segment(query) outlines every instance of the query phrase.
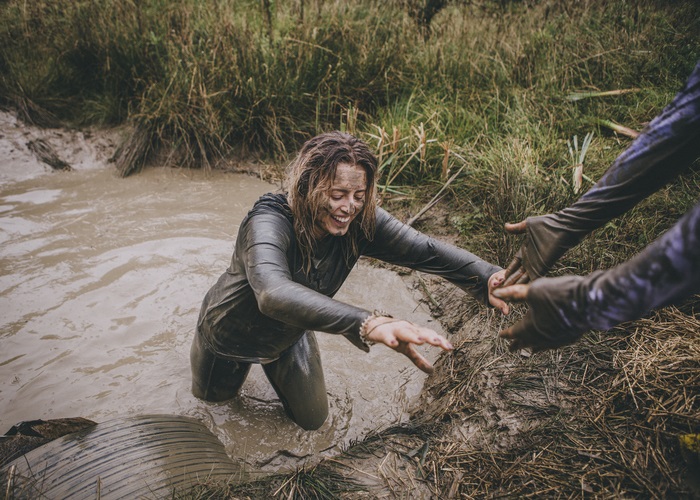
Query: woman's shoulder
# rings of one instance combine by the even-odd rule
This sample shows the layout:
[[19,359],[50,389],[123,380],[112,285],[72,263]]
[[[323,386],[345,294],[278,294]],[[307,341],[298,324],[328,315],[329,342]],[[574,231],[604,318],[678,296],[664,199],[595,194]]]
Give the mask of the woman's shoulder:
[[286,194],[276,193],[267,193],[259,198],[248,213],[247,218],[248,218],[261,214],[278,214],[282,215],[291,222],[293,217],[291,209],[288,203]]
[[237,239],[241,241],[265,242],[278,244],[284,241],[293,241],[294,233],[292,213],[285,195],[268,193],[260,197],[254,204],[242,221],[240,227]]
[[377,230],[388,230],[386,229],[396,230],[402,228],[408,227],[408,226],[386,210],[378,206],[375,210],[376,224]]

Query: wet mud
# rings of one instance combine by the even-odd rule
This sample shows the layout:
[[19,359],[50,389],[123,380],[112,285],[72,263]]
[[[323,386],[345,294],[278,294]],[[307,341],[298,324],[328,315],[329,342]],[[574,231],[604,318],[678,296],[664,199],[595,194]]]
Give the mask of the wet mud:
[[[3,347],[0,356],[0,432],[26,420],[80,417],[100,422],[119,417],[147,414],[177,414],[199,418],[221,439],[229,455],[240,464],[242,476],[290,469],[334,454],[372,432],[406,420],[426,378],[408,360],[381,345],[365,355],[340,336],[318,333],[330,402],[330,417],[319,431],[303,431],[288,419],[260,367],[255,365],[238,398],[222,404],[205,403],[190,395],[189,349],[202,296],[228,265],[239,221],[260,195],[278,188],[251,175],[153,168],[123,180],[106,161],[112,142],[102,137],[74,135],[49,138],[62,156],[74,165],[72,171],[55,172],[31,159],[26,143],[34,131],[13,130],[0,136],[0,149],[15,156],[0,166],[0,336]],[[441,331],[403,277],[362,259],[336,298],[369,309],[378,307]],[[427,356],[434,359],[438,353],[426,348]]]

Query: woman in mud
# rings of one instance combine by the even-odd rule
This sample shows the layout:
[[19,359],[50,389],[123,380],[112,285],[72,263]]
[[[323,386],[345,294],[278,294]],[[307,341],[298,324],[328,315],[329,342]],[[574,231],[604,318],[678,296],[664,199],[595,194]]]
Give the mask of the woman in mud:
[[698,62],[684,87],[671,102],[615,161],[597,183],[574,204],[558,212],[528,219],[519,223],[506,225],[506,231],[513,234],[526,234],[525,241],[506,271],[507,279],[495,294],[506,300],[527,301],[530,307],[523,320],[500,333],[501,337],[511,340],[510,350],[530,348],[534,351],[555,348],[575,342],[585,331],[593,329],[604,330],[625,321],[637,319],[652,309],[678,302],[700,291],[700,203],[696,204],[671,229],[633,258],[608,271],[597,271],[587,276],[563,276],[555,278],[542,278],[553,264],[569,249],[575,246],[588,234],[629,209],[692,166],[700,156],[700,62]]
[[290,418],[306,430],[318,429],[328,417],[328,403],[318,346],[313,331],[343,335],[358,348],[368,352],[371,344],[381,343],[406,356],[421,370],[430,373],[433,367],[414,347],[426,343],[448,350],[453,348],[446,339],[430,329],[396,318],[383,311],[369,311],[332,299],[361,255],[369,256],[394,264],[442,276],[483,301],[507,313],[507,304],[489,294],[503,279],[504,270],[486,262],[466,251],[430,238],[402,223],[377,206],[375,181],[377,161],[366,144],[351,135],[331,131],[306,142],[289,168],[287,182],[288,194],[266,194],[258,200],[241,224],[230,266],[204,298],[191,350],[192,388],[194,395],[203,400],[217,402],[233,398],[242,386],[252,363],[260,363]]

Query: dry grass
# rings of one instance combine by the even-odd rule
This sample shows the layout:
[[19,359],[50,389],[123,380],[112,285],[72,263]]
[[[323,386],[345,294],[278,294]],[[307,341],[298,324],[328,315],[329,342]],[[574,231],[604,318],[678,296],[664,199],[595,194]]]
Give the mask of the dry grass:
[[[409,423],[387,429],[353,445],[340,456],[325,461],[312,473],[332,473],[335,498],[583,498],[699,498],[697,457],[682,453],[679,438],[700,432],[700,318],[676,308],[667,308],[607,332],[591,332],[574,346],[530,356],[525,353],[511,354],[496,333],[524,312],[520,307],[507,320],[494,311],[481,310],[456,287],[425,275],[416,285],[431,296],[426,301],[451,335],[455,350],[437,361],[435,374],[429,379],[421,402]],[[253,490],[241,484],[229,498],[305,498],[296,487],[297,473],[259,482]]]
[[462,328],[454,355],[444,357],[428,390],[434,399],[417,418],[427,428],[432,420],[446,422],[433,442],[427,468],[438,471],[436,483],[443,485],[436,493],[443,494],[459,478],[459,494],[466,497],[578,497],[587,494],[603,498],[633,497],[640,498],[692,497],[693,463],[684,461],[678,440],[683,434],[697,433],[700,428],[700,320],[671,307],[607,333],[592,334],[573,347],[530,357],[506,353],[503,343],[495,338],[501,320],[490,313],[481,313]]

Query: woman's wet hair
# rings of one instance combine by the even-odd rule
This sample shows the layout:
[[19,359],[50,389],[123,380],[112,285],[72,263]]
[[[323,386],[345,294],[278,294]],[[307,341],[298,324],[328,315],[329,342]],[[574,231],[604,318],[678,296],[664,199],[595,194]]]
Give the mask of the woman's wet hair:
[[375,182],[377,167],[377,159],[364,142],[349,134],[336,131],[321,134],[307,141],[302,147],[298,155],[288,168],[286,182],[289,203],[294,216],[294,228],[307,272],[311,265],[310,257],[314,246],[314,226],[328,202],[329,192],[335,177],[338,165],[344,163],[361,167],[365,171],[367,183],[364,206],[360,214],[352,221],[348,233],[342,237],[347,239],[348,258],[358,256],[358,238],[363,234],[368,240],[373,240],[375,228],[376,189]]

